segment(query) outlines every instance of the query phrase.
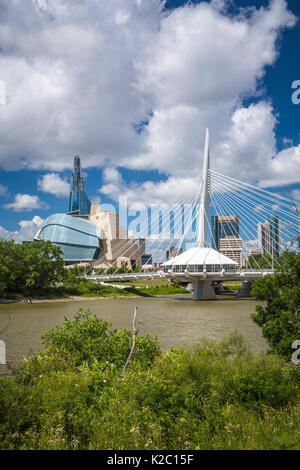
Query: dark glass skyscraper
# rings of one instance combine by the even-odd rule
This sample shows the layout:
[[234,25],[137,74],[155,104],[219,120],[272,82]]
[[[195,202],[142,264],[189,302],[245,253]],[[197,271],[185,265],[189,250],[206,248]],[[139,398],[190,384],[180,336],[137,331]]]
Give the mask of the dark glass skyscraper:
[[85,191],[84,180],[81,174],[81,170],[80,157],[75,155],[74,160],[74,171],[71,176],[70,189],[69,213],[77,213],[77,215],[89,215],[90,213],[91,203]]
[[231,237],[239,237],[239,217],[236,215],[222,215],[218,216],[212,216],[211,219],[212,244],[212,248],[218,251],[220,250],[220,239]]

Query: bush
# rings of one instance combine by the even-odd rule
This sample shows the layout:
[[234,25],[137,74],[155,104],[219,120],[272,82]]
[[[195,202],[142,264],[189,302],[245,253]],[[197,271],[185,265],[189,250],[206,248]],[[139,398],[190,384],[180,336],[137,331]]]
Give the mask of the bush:
[[[97,317],[91,315],[89,311],[80,310],[74,316],[73,320],[66,319],[61,327],[51,330],[42,336],[42,344],[46,344],[47,352],[51,354],[62,354],[67,355],[76,366],[82,365],[84,363],[92,364],[95,360],[101,363],[106,362],[112,363],[119,369],[123,367],[126,361],[131,348],[132,331],[126,329],[114,330],[108,322]],[[134,359],[134,364],[149,367],[156,356],[161,353],[157,339],[150,337],[148,334],[144,336],[137,336],[136,343],[136,348],[137,352]]]
[[267,276],[254,282],[252,291],[252,295],[256,300],[265,302],[256,306],[256,312],[252,317],[254,321],[262,328],[262,332],[270,347],[270,351],[281,355],[287,359],[290,359],[292,354],[292,343],[296,340],[300,340],[300,254],[293,252],[284,252],[279,259],[280,265],[276,267],[275,277]]
[[286,364],[282,358],[270,354],[254,357],[242,337],[236,333],[218,343],[202,339],[194,347],[182,348],[161,354],[156,340],[148,336],[138,336],[137,351],[125,377],[120,374],[130,348],[129,341],[131,334],[128,330],[113,331],[107,322],[83,312],[78,312],[73,320],[66,320],[62,326],[44,335],[45,351],[26,359],[13,378],[0,378],[0,449],[223,449],[269,449],[294,447],[300,438],[300,414],[299,397],[300,369],[292,364]]

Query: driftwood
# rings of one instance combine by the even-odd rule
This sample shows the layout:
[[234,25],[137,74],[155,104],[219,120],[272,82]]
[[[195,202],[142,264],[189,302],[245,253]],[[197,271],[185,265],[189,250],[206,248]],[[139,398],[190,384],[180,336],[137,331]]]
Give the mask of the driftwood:
[[135,351],[136,339],[137,336],[140,328],[137,329],[136,327],[136,323],[137,307],[135,307],[134,315],[133,320],[133,339],[131,349],[124,367],[122,371],[122,375],[125,375],[128,367],[130,363],[132,358],[137,351]]

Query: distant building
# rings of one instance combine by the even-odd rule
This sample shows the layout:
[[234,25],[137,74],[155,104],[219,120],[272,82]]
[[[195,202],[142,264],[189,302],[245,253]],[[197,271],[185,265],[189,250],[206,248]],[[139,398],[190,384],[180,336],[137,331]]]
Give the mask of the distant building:
[[152,259],[152,254],[142,254],[141,257],[142,266],[151,265],[153,264]]
[[262,254],[270,253],[270,225],[268,221],[264,223],[259,222],[258,224],[257,233],[258,247],[258,251]]
[[141,255],[145,253],[145,239],[140,238],[136,239],[128,238],[128,231],[119,225],[119,213],[101,212],[100,205],[91,203],[85,191],[84,179],[81,174],[80,157],[74,156],[74,170],[71,176],[69,210],[68,214],[54,214],[47,218],[43,226],[35,236],[35,240],[48,240],[61,248],[66,264],[75,264],[81,262],[88,262],[98,259],[97,268],[119,267],[124,266],[130,269],[142,266]]
[[281,251],[281,245],[280,224],[280,220],[278,216],[274,215],[273,215],[268,218],[268,221],[270,229],[270,236],[271,254],[274,254],[274,256],[279,256]]
[[249,255],[252,256],[257,256],[262,255],[262,250],[257,249],[255,248],[251,248],[250,251]]
[[231,236],[227,236],[227,237],[219,239],[219,249],[218,251],[227,257],[231,259],[237,263],[240,268],[241,268],[243,259],[242,260],[243,242],[242,238]]
[[212,248],[218,251],[220,250],[220,240],[228,237],[234,237],[239,238],[239,217],[236,215],[219,215],[217,216],[212,216],[211,219],[212,244]]
[[183,253],[183,249],[182,248],[178,248],[174,246],[170,246],[166,251],[166,258],[167,262],[168,260],[177,256]]
[[141,256],[145,251],[145,239],[141,238],[129,238],[127,230],[120,226],[119,221],[119,213],[101,212],[99,204],[92,204],[91,209],[91,214],[89,217],[89,221],[95,225],[103,229],[106,237],[106,246],[105,255],[100,261],[98,267],[100,268],[125,266],[129,269],[134,269],[142,266]]
[[263,223],[258,223],[257,235],[258,243],[258,247],[259,251],[263,254],[273,254],[278,257],[281,251],[280,221],[278,216],[273,215],[268,218],[268,220]]

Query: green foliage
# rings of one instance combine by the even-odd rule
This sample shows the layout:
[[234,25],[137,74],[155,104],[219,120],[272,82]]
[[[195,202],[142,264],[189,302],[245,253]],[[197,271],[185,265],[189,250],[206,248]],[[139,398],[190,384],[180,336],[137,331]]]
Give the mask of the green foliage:
[[[17,244],[13,241],[0,240],[0,297],[6,297],[15,298],[16,294],[25,296],[46,295],[75,295],[89,297],[121,297],[176,294],[179,293],[186,293],[184,289],[167,286],[159,286],[149,289],[136,289],[134,286],[126,289],[119,289],[113,286],[97,284],[82,277],[86,267],[82,266],[77,266],[70,268],[64,268],[61,249],[47,241],[41,241],[33,243],[23,244]],[[106,273],[123,272],[127,272],[127,268],[110,268]]]
[[53,245],[47,241],[42,241],[34,243],[22,244],[17,244],[13,241],[0,240],[0,295],[4,296],[11,293],[21,293],[25,295],[31,295],[51,288],[63,277],[64,271],[64,263],[61,257],[62,253],[59,247]]
[[5,449],[228,449],[282,449],[295,447],[300,439],[300,369],[292,364],[286,364],[284,359],[270,354],[254,357],[242,337],[236,333],[218,343],[202,339],[197,345],[160,354],[156,340],[148,336],[139,338],[136,354],[126,376],[122,377],[121,370],[126,360],[131,333],[126,330],[115,331],[104,321],[80,311],[71,322],[66,320],[63,326],[44,335],[46,347],[44,351],[25,360],[13,378],[0,378],[0,448]]
[[276,256],[272,257],[272,255],[268,253],[264,253],[266,254],[259,254],[249,255],[247,263],[248,267],[250,267],[254,269],[269,269],[278,262],[279,258]]
[[[80,310],[74,316],[72,320],[65,319],[63,325],[46,333],[42,337],[42,344],[46,344],[47,353],[67,356],[72,363],[77,367],[85,363],[90,365],[95,361],[102,363],[113,363],[117,369],[123,368],[130,351],[131,345],[132,332],[126,329],[114,330],[108,322],[95,316],[91,316],[89,311]],[[136,343],[137,354],[135,356],[134,361],[135,365],[143,365],[143,367],[149,367],[152,363],[155,357],[160,351],[159,345],[156,339],[146,335],[144,336],[137,336]]]
[[300,254],[293,252],[286,252],[279,257],[280,266],[276,266],[276,272],[274,277],[268,276],[262,279],[255,281],[252,290],[252,295],[256,300],[265,302],[256,307],[256,312],[252,318],[262,329],[263,335],[268,342],[272,351],[290,359],[292,352],[291,346],[294,341],[300,339]]
[[[65,274],[62,291],[70,295],[78,295],[88,297],[120,297],[139,296],[162,295],[169,295],[181,293],[185,293],[189,292],[180,287],[176,287],[169,284],[166,285],[145,287],[137,288],[133,285],[124,289],[119,289],[108,284],[98,284],[83,278],[79,277],[77,273],[72,269],[68,269]],[[127,281],[127,285],[131,283]],[[119,284],[122,284],[121,280]]]
[[173,287],[177,287],[176,288],[180,287],[181,283],[180,285],[180,280],[178,279],[176,279],[172,281]]

